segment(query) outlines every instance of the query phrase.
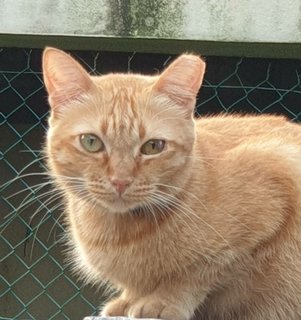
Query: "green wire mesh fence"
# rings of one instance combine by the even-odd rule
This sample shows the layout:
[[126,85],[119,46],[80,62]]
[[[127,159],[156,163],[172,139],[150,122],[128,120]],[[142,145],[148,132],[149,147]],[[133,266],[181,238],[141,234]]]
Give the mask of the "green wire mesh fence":
[[[95,314],[101,302],[102,291],[86,286],[70,273],[65,260],[63,213],[61,204],[48,182],[43,162],[42,144],[47,126],[46,121],[48,113],[47,99],[42,80],[41,69],[41,50],[19,49],[0,49],[0,216],[0,319],[81,319],[85,316]],[[265,113],[283,114],[295,121],[299,121],[301,117],[301,88],[300,84],[301,60],[280,60],[207,57],[207,70],[204,83],[197,102],[196,115],[215,114],[220,112]],[[79,61],[93,74],[121,71],[152,73],[162,70],[172,57],[167,55],[97,52],[73,52]]]

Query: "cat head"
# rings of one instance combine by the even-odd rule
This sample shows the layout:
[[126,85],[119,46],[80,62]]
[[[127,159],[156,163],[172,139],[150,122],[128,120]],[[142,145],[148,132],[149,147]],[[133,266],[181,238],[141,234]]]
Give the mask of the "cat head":
[[47,151],[50,172],[69,197],[74,197],[88,204],[99,206],[112,213],[122,213],[143,208],[155,207],[159,210],[172,201],[191,174],[189,166],[194,146],[195,132],[193,116],[196,96],[203,79],[205,64],[198,56],[186,54],[179,56],[161,75],[149,76],[134,74],[110,74],[102,76],[90,76],[79,63],[67,54],[54,48],[46,48],[43,57],[43,72],[45,85],[48,92],[51,109],[47,139]]

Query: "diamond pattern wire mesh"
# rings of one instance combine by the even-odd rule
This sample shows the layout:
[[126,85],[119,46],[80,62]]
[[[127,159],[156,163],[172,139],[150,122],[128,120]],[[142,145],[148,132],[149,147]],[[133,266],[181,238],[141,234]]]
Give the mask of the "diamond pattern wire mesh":
[[[0,202],[0,319],[82,319],[85,315],[95,314],[97,307],[101,302],[101,293],[82,284],[71,273],[64,260],[64,252],[62,209],[61,204],[48,186],[39,185],[47,180],[41,152],[42,142],[44,138],[48,113],[47,100],[41,76],[41,50],[19,49],[0,49]],[[205,81],[200,93],[196,111],[197,116],[221,112],[264,113],[283,114],[296,121],[301,119],[301,88],[300,84],[301,60],[279,60],[208,57]],[[90,73],[95,74],[120,71],[130,71],[146,73],[154,73],[163,68],[169,61],[171,57],[166,55],[100,52],[73,52]]]

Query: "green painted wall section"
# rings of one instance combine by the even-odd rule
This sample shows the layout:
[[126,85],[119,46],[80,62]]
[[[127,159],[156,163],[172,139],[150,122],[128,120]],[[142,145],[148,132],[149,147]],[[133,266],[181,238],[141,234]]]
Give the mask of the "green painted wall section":
[[209,41],[187,40],[163,39],[131,38],[124,38],[76,36],[44,35],[24,35],[0,34],[0,47],[14,47],[37,48],[43,48],[46,46],[52,46],[63,49],[70,50],[100,50],[109,51],[130,52],[134,51],[139,52],[178,54],[184,52],[195,52],[205,56],[234,56],[253,57],[274,58],[301,59],[301,44],[297,43],[249,43],[229,42]]

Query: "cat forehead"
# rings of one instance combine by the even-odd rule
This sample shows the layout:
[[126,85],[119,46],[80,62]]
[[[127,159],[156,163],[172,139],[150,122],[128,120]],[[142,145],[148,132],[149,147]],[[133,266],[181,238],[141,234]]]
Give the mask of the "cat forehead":
[[147,100],[149,100],[152,87],[156,77],[133,74],[111,74],[99,77],[93,77],[93,80],[96,85],[94,94],[90,95],[93,100],[94,98],[94,104],[98,105],[106,115],[111,115],[114,113],[123,113],[124,116],[137,116],[139,111],[137,108],[145,104]]
[[[93,80],[97,87],[101,89],[111,89],[110,91],[115,93],[122,89],[124,92],[125,88],[128,92],[135,92],[135,90],[148,89],[153,85],[158,78],[158,76],[150,76],[138,74],[113,73],[105,75],[99,77],[99,76],[92,77]],[[140,93],[138,91],[135,93]]]
[[67,124],[73,136],[82,133],[93,133],[108,137],[111,141],[117,137],[122,140],[122,137],[129,139],[140,140],[149,135],[152,137],[169,136],[170,126],[163,122],[158,120],[165,118],[168,111],[162,108],[162,103],[155,98],[151,93],[153,85],[156,81],[157,76],[147,76],[136,74],[110,74],[99,77],[92,77],[96,91],[88,93],[83,101],[76,102],[75,105],[68,106],[62,113],[63,119],[63,123]]
[[[133,106],[119,99],[117,103],[105,103],[91,96],[91,100],[86,103],[71,107],[66,110],[60,122],[65,129],[59,131],[68,132],[73,136],[85,133],[93,133],[114,143],[123,144],[131,138],[131,143],[138,142],[147,138],[173,137],[174,133],[172,127],[169,121],[165,122],[160,111],[155,111],[151,102],[149,106],[142,104]],[[77,112],[73,111],[77,108]],[[155,116],[159,113],[158,117]]]
[[96,92],[90,95],[90,105],[93,110],[93,115],[99,115],[100,120],[110,123],[114,123],[113,127],[117,125],[122,128],[135,126],[140,126],[144,118],[148,118],[157,112],[156,107],[152,102],[153,98],[152,89],[157,77],[153,76],[147,76],[136,74],[110,74],[100,77],[96,77],[93,79],[96,85]]

